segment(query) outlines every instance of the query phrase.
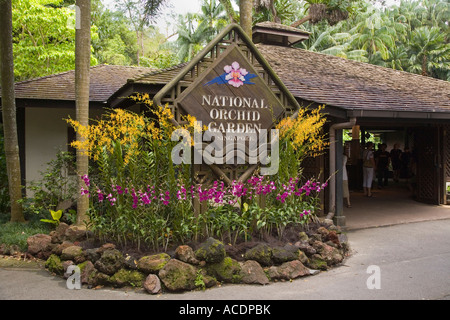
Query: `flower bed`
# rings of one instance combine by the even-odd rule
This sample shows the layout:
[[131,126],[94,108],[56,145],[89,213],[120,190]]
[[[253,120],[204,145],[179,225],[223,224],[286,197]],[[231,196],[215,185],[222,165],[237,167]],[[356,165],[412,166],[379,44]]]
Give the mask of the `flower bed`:
[[[210,237],[206,241],[193,245],[179,245],[172,251],[137,255],[117,248],[113,243],[106,243],[95,247],[90,233],[62,223],[49,235],[40,234],[28,238],[28,254],[46,260],[45,264],[49,271],[56,275],[68,277],[67,270],[72,264],[80,267],[82,284],[89,288],[104,286],[120,287],[131,286],[153,294],[168,292],[177,292],[210,288],[222,283],[237,283],[266,285],[274,281],[284,281],[312,275],[340,264],[349,252],[345,235],[327,219],[323,222],[312,224],[306,231],[291,230],[283,241],[272,239],[265,241],[243,242],[233,245],[227,244]],[[285,241],[289,238],[290,242]]]

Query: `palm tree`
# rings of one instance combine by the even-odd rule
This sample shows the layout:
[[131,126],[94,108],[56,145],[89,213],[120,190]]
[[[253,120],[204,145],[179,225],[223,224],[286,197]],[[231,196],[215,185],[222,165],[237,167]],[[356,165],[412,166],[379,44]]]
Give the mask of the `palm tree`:
[[379,11],[372,8],[367,13],[367,18],[356,25],[349,33],[358,34],[353,43],[358,49],[367,50],[369,61],[371,61],[371,58],[376,56],[379,54],[383,60],[387,60],[389,57],[389,49],[395,46],[396,33],[395,29],[387,18]]
[[428,76],[434,69],[450,70],[450,44],[445,43],[445,34],[437,27],[432,27],[424,26],[413,31],[410,46],[410,58],[411,66],[409,69],[410,72],[420,73],[425,76]]
[[344,58],[363,62],[367,62],[367,50],[354,49],[351,44],[358,35],[357,34],[353,35],[348,32],[342,32],[342,26],[338,24],[335,26],[329,26],[323,30],[315,26],[311,29],[312,31],[309,40],[301,43],[301,46],[307,50],[337,56]]
[[137,51],[136,54],[137,61],[137,65],[140,65],[140,59],[144,54],[144,29],[148,26],[155,21],[156,18],[160,16],[164,7],[166,7],[167,0],[120,0],[116,5],[119,9],[128,13],[128,18],[133,27],[134,31],[136,34]]
[[409,63],[408,55],[406,51],[406,48],[402,45],[398,45],[392,48],[389,48],[389,57],[387,61],[386,62],[386,66],[396,70],[400,70],[402,71],[406,69]]
[[197,53],[201,50],[214,31],[208,24],[206,20],[202,21],[196,28],[194,16],[193,14],[189,13],[185,16],[179,16],[178,29],[178,38],[176,41],[178,48],[178,52],[177,56],[180,61],[190,61],[196,53]]
[[422,4],[424,8],[424,16],[423,14],[424,19],[423,24],[427,25],[431,27],[438,27],[447,32],[447,37],[449,33],[450,5],[449,1],[435,0],[423,0]]
[[[75,81],[76,103],[76,119],[82,126],[88,126],[89,110],[89,93],[90,79],[89,74],[91,49],[90,40],[90,25],[91,15],[90,0],[76,0],[77,11],[78,9],[75,43]],[[84,182],[80,177],[88,174],[88,154],[83,150],[77,149],[76,159],[77,167],[77,172],[79,176],[78,183],[79,188],[84,187]],[[77,225],[82,227],[86,219],[86,213],[89,207],[89,203],[87,195],[80,195],[77,200]],[[84,138],[77,132],[77,140],[81,142]]]
[[231,23],[239,23],[239,16],[235,11],[232,5],[230,0],[219,0],[223,7],[224,7],[225,11],[226,12]]
[[197,15],[197,19],[200,23],[206,21],[209,27],[213,30],[215,35],[228,24],[228,20],[223,6],[220,1],[212,0],[203,0],[201,6],[201,13]]
[[21,222],[25,221],[23,214],[22,207],[19,200],[22,198],[20,162],[17,129],[14,84],[13,42],[12,41],[12,5],[11,0],[0,0],[0,61],[1,67],[0,71],[1,79],[1,101],[4,136],[4,142],[6,161],[8,180],[11,209],[11,222]]
[[140,0],[140,2],[144,2],[144,24],[148,24],[154,22],[157,17],[159,17],[162,12],[162,11],[167,5],[167,0]]

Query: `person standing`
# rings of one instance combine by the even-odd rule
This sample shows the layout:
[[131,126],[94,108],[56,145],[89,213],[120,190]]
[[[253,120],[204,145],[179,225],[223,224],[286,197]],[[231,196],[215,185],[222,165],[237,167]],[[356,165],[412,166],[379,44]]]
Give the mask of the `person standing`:
[[348,158],[349,150],[349,148],[347,144],[344,148],[343,159],[343,197],[346,201],[346,205],[349,209],[351,207],[349,190],[348,183],[348,175],[346,166]]
[[409,149],[408,147],[405,147],[403,152],[402,153],[400,158],[401,166],[400,174],[400,178],[404,178],[408,180],[411,176],[411,166],[412,154]]
[[376,158],[376,167],[378,182],[378,188],[382,188],[388,185],[389,166],[390,160],[390,153],[386,150],[387,146],[384,142],[380,145],[380,149],[375,158]]
[[400,160],[402,151],[399,148],[399,144],[394,144],[394,146],[392,150],[390,152],[391,159],[393,171],[393,178],[394,182],[399,182],[399,179],[401,167],[401,162]]
[[366,145],[366,148],[363,153],[363,184],[364,192],[365,196],[372,197],[372,192],[371,190],[372,186],[373,176],[375,165],[374,155],[373,150],[373,143],[369,141]]

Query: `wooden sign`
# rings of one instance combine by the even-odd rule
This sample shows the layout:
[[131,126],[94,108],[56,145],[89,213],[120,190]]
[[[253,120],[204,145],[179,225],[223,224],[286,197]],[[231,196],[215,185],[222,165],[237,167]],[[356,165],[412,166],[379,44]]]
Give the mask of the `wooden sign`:
[[195,116],[198,121],[202,121],[202,125],[206,125],[211,132],[232,133],[259,133],[262,129],[269,130],[284,110],[282,104],[269,87],[260,77],[257,72],[240,51],[238,47],[234,46],[230,48],[206,70],[202,74],[175,102],[190,115]]
[[[154,104],[161,106],[165,106],[172,109],[174,114],[173,124],[177,126],[183,121],[183,115],[188,114],[193,116],[211,131],[222,133],[228,141],[227,133],[238,135],[257,135],[264,130],[272,129],[281,117],[292,115],[300,108],[299,104],[276,74],[251,40],[238,24],[230,24],[196,56],[168,83],[154,96]],[[229,164],[225,162],[222,164],[193,164],[193,182],[203,184],[208,184],[219,178],[230,186],[233,180],[244,181],[258,168],[266,165],[261,163]],[[251,139],[247,139],[246,148],[252,151],[255,144],[250,143]],[[259,145],[261,141],[254,141]]]

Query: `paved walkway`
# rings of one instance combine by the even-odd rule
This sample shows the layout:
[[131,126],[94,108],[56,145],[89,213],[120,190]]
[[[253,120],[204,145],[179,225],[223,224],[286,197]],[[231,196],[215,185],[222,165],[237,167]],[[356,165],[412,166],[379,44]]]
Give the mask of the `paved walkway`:
[[365,197],[362,192],[350,192],[352,208],[344,208],[344,215],[346,218],[346,227],[350,230],[373,227],[378,227],[406,223],[435,220],[450,219],[450,206],[446,205],[439,206],[420,203],[412,199],[411,194],[404,184],[392,184],[385,189],[374,189],[372,198]]
[[[179,300],[178,304],[171,305],[171,315],[178,312],[177,306],[185,306],[187,302],[182,300],[196,301],[197,305],[209,305],[203,300],[222,300],[229,301],[230,306],[244,300],[254,301],[255,305],[260,300],[356,300],[372,299],[391,300],[407,299],[412,300],[429,299],[450,300],[450,219],[445,220],[403,224],[380,228],[372,228],[355,230],[348,233],[352,254],[341,266],[314,276],[300,278],[293,281],[273,283],[266,286],[238,285],[226,285],[202,291],[197,291],[175,294],[150,295],[138,290],[114,290],[110,289],[90,290],[83,287],[81,290],[68,290],[64,279],[50,275],[46,270],[34,268],[23,269],[0,266],[0,299],[13,299],[75,300],[79,299],[90,300],[152,300],[158,303],[157,309],[164,300]],[[379,266],[379,288],[368,289],[367,283],[376,284],[368,279],[375,274],[369,266]],[[299,305],[289,304],[294,308]]]
[[[190,292],[179,294],[166,294],[154,296],[132,289],[127,291],[106,289],[98,290],[68,290],[63,279],[51,276],[46,270],[30,266],[25,269],[0,264],[0,299],[78,299],[99,300],[122,299],[165,301],[169,300],[259,300],[358,299],[450,299],[450,206],[433,206],[419,203],[411,199],[406,191],[399,186],[393,186],[386,190],[374,190],[374,198],[366,198],[360,193],[351,193],[353,207],[345,209],[350,246],[352,250],[352,256],[341,266],[315,276],[302,278],[289,282],[274,283],[263,287],[258,286],[228,285],[203,291]],[[381,273],[381,289],[368,289],[367,282],[369,276],[367,268],[372,265],[379,266]]]

